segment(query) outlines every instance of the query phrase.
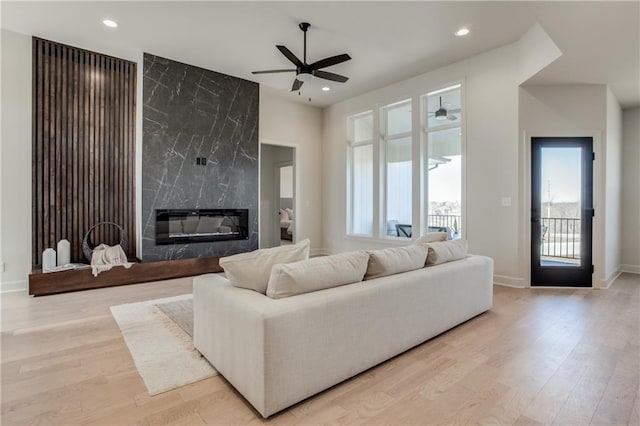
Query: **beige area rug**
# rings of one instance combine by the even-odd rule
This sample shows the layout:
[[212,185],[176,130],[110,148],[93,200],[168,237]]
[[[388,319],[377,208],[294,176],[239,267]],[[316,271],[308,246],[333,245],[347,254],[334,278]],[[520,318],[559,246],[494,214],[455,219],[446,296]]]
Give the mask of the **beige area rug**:
[[[114,306],[110,309],[121,330],[137,369],[143,380],[151,396],[217,375],[218,373],[198,351],[194,348],[192,338],[183,327],[192,332],[192,294]],[[165,312],[176,318],[180,325],[170,318]]]

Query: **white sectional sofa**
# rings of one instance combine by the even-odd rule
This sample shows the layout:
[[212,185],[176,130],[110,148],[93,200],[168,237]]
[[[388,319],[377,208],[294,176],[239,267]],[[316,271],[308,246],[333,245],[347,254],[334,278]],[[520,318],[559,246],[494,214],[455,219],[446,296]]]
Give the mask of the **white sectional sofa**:
[[463,259],[393,275],[274,300],[256,291],[235,287],[223,275],[213,274],[197,277],[194,281],[194,345],[213,365],[256,409],[265,418],[409,349],[492,308],[493,260],[487,257],[468,256]]

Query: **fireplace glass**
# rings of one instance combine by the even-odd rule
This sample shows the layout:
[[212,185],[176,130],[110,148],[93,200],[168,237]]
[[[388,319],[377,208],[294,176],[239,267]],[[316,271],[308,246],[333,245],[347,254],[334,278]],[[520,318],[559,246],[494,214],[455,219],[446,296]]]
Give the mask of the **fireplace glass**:
[[248,240],[248,209],[157,209],[156,214],[156,245],[193,243],[237,240]]

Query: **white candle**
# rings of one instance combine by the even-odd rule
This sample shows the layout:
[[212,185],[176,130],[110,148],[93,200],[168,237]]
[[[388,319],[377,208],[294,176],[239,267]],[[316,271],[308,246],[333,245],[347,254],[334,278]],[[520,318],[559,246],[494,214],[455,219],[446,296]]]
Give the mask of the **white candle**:
[[53,269],[56,265],[56,252],[53,248],[49,248],[45,250],[44,249],[42,256],[42,266],[43,272],[47,272]]
[[57,248],[57,265],[62,266],[70,263],[70,242],[65,239],[58,241]]

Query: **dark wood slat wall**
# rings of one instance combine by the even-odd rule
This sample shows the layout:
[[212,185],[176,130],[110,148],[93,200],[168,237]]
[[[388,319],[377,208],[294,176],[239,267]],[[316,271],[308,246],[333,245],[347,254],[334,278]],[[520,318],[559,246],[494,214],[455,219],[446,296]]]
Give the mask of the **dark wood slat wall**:
[[[71,242],[71,262],[86,262],[81,248],[83,236],[94,224],[107,221],[117,223],[125,229],[129,242],[128,256],[134,258],[136,251],[135,216],[135,134],[136,94],[136,64],[132,62],[33,37],[33,162],[32,181],[33,268],[41,268],[41,252],[48,247],[55,248],[59,240],[66,238]],[[93,234],[93,241],[111,244],[119,243],[119,234],[109,227],[98,227]]]

